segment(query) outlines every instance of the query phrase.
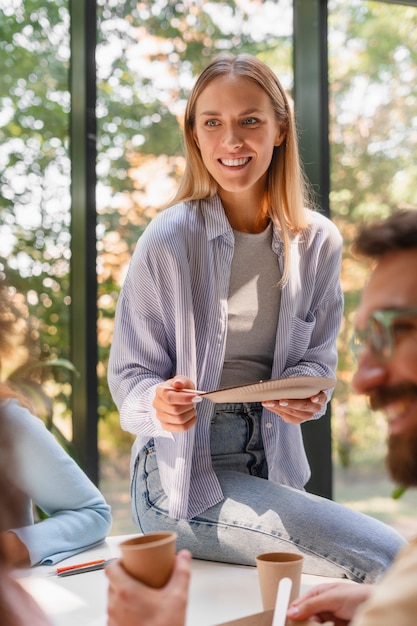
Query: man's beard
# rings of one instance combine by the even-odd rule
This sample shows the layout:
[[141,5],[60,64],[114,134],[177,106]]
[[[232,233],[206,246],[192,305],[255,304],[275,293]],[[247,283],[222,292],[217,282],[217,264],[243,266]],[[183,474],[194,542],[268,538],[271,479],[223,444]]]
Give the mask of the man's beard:
[[[402,486],[417,486],[417,419],[414,427],[401,434],[397,434],[389,435],[388,442],[388,451],[386,459],[387,466],[393,481]],[[406,401],[410,400],[416,404],[417,402],[417,385],[408,383],[401,385],[397,385],[393,387],[381,387],[374,390],[370,395],[371,408],[375,410],[382,409],[387,405],[393,402],[402,400]]]
[[408,432],[400,435],[390,435],[388,441],[388,451],[386,459],[387,467],[394,482],[403,486],[417,486],[417,427],[412,432]]

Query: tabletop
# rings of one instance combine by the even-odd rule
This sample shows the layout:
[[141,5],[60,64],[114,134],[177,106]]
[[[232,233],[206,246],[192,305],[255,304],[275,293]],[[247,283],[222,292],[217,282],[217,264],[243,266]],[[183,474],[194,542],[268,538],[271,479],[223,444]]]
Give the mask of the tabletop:
[[[192,572],[186,626],[212,626],[262,611],[262,606],[256,567],[234,565],[193,559],[192,564]],[[16,575],[20,584],[36,599],[50,618],[54,626],[107,626],[107,579],[103,570],[88,572],[65,577],[54,576],[56,566],[39,566],[31,569],[17,570]],[[59,563],[58,567],[88,562],[102,558],[107,559],[119,556],[119,543],[134,535],[124,536],[110,536],[102,544]],[[320,582],[333,580],[303,574],[302,583],[302,590]]]

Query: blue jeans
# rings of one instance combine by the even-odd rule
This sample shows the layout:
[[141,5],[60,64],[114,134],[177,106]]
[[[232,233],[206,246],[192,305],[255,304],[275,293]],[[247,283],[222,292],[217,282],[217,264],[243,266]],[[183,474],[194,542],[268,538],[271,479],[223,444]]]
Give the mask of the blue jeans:
[[132,480],[132,506],[133,520],[144,533],[165,530],[175,531],[178,535],[177,548],[188,548],[195,558],[246,565],[255,565],[255,556],[264,552],[285,551],[298,552],[304,555],[304,572],[318,575],[346,578],[359,582],[375,582],[388,567],[405,541],[398,533],[380,521],[323,498],[267,480],[267,469],[260,429],[261,406],[257,404],[216,404],[211,427],[211,444],[212,462],[224,494],[224,500],[191,520],[179,520],[168,517],[168,501],[160,481],[153,441],[149,441],[136,460]]

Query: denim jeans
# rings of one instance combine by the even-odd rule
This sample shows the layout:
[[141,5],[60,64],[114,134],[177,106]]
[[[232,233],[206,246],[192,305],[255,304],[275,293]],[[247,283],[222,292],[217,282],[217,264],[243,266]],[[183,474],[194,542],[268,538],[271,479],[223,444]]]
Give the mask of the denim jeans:
[[287,551],[303,553],[304,559],[304,572],[318,575],[346,578],[359,582],[375,582],[388,567],[405,541],[395,530],[377,520],[331,501],[296,489],[271,482],[267,478],[267,470],[260,429],[261,406],[256,404],[224,404],[215,406],[211,427],[211,446],[212,462],[224,494],[224,500],[191,520],[178,520],[169,517],[167,497],[161,485],[154,446],[152,439],[139,454],[134,467],[131,486],[133,520],[144,533],[165,530],[175,531],[178,535],[177,548],[188,548],[195,558],[246,565],[255,565],[255,556],[264,552]]

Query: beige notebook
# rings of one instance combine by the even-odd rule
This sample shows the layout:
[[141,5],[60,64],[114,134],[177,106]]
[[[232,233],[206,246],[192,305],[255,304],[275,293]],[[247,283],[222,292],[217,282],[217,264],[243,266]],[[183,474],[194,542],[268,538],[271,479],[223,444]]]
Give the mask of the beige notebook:
[[311,397],[322,391],[332,388],[337,384],[335,379],[324,377],[316,377],[302,376],[283,379],[261,381],[251,384],[227,388],[202,393],[199,395],[216,403],[260,402],[283,399],[302,399]]

